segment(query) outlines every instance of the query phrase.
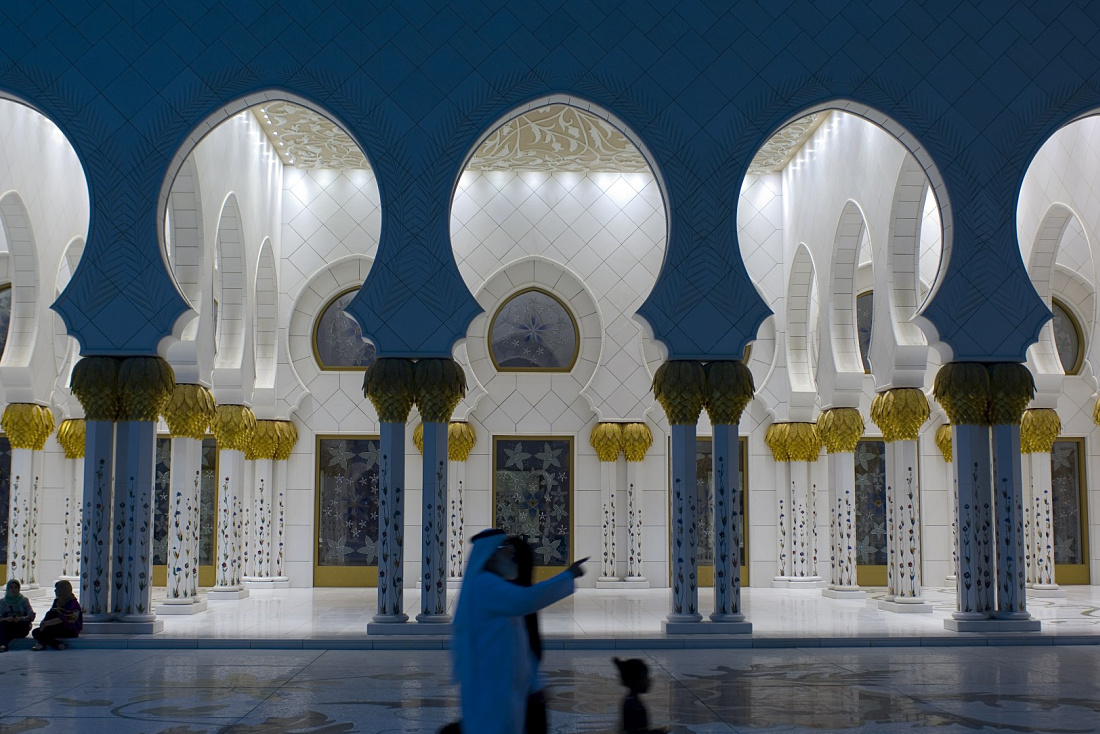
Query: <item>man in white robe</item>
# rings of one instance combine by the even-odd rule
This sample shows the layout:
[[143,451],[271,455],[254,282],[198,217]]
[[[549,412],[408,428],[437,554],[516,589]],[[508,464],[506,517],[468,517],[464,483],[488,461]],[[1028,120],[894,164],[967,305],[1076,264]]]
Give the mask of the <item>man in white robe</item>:
[[523,734],[525,711],[534,673],[524,617],[573,594],[575,578],[583,574],[580,560],[550,579],[528,587],[519,586],[508,581],[517,571],[511,546],[504,545],[505,532],[492,528],[474,536],[455,616],[452,649],[455,681],[459,683],[463,734]]

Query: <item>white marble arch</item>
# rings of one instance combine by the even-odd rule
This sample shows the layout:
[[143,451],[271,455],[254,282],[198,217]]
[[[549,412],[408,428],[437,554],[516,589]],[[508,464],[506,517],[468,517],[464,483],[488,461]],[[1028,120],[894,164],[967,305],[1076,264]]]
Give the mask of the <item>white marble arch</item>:
[[278,293],[276,265],[270,238],[265,238],[258,253],[254,290],[255,297],[254,351],[256,363],[256,389],[272,390],[275,385],[277,362],[276,340],[278,323],[277,303]]
[[858,407],[863,384],[864,370],[860,352],[856,316],[856,299],[860,291],[857,282],[857,275],[860,265],[861,246],[867,235],[866,219],[859,204],[849,199],[844,206],[837,225],[832,254],[831,280],[820,329],[822,345],[817,373],[822,409],[841,407]]
[[[1053,203],[1042,217],[1034,237],[1028,262],[1028,273],[1037,292],[1049,309],[1052,304],[1052,284],[1060,245],[1069,223],[1076,219],[1080,224],[1080,220],[1067,204]],[[1052,319],[1041,328],[1038,342],[1027,349],[1027,365],[1035,378],[1037,391],[1035,405],[1056,407],[1057,397],[1061,392],[1064,372],[1055,344]]]
[[250,403],[255,373],[247,280],[246,247],[243,236],[242,219],[236,196],[230,192],[224,201],[219,218],[215,246],[217,268],[214,277],[214,289],[219,305],[215,335],[216,349],[212,381],[219,403]]
[[[60,316],[56,312],[53,316],[53,345],[55,361],[56,375],[50,400],[51,404],[61,409],[64,415],[75,415],[82,414],[82,409],[78,402],[72,398],[69,388],[71,372],[79,358],[79,344],[75,338],[69,335]],[[82,237],[76,237],[68,243],[58,264],[58,269],[55,281],[55,294],[59,295],[68,283],[83,254],[85,242]]]
[[810,252],[805,244],[799,244],[793,257],[788,284],[786,304],[786,360],[790,391],[789,421],[810,421],[817,395],[813,342],[816,329],[813,301],[816,277],[814,263]]
[[10,191],[0,197],[0,222],[8,245],[9,259],[8,272],[12,289],[10,322],[6,345],[0,361],[0,381],[3,385],[5,402],[33,402],[32,363],[37,341],[39,281],[37,244],[26,205],[18,192]]
[[[508,264],[489,277],[475,295],[484,312],[472,321],[463,344],[469,360],[470,370],[467,395],[454,413],[454,420],[465,420],[474,412],[485,395],[494,394],[504,385],[508,391],[523,390],[524,382],[549,381],[555,394],[568,405],[578,395],[583,396],[595,414],[602,420],[593,395],[589,391],[597,369],[609,369],[599,364],[603,337],[603,325],[596,299],[580,279],[564,265],[540,256],[529,256]],[[579,343],[578,358],[569,373],[535,373],[497,372],[489,355],[488,336],[490,322],[500,305],[516,293],[529,288],[540,288],[559,298],[570,311],[577,323]]]

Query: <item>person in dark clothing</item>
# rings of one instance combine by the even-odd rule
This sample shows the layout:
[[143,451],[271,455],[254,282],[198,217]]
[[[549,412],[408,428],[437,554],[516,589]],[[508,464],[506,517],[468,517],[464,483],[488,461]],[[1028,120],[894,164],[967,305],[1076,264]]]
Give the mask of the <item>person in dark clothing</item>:
[[55,584],[55,599],[51,608],[44,617],[39,627],[33,630],[32,634],[36,642],[32,650],[42,650],[48,647],[58,650],[64,650],[68,646],[60,640],[76,638],[82,629],[83,625],[82,610],[75,596],[70,582],[62,580]]
[[8,651],[8,646],[12,640],[24,638],[30,633],[32,623],[35,615],[27,598],[20,593],[21,586],[18,580],[10,579],[6,586],[6,593],[0,600],[0,653]]
[[649,681],[648,668],[643,660],[635,658],[623,660],[617,658],[612,658],[619,670],[622,683],[630,690],[623,701],[621,726],[620,731],[626,734],[666,734],[667,728],[650,728],[646,709],[639,696],[649,690]]
[[[524,620],[529,644],[532,656],[533,673],[531,679],[533,688],[528,697],[525,724],[525,734],[546,734],[548,727],[546,703],[544,689],[545,685],[539,673],[539,667],[542,656],[542,644],[537,613],[526,614]],[[533,583],[534,561],[534,552],[531,546],[524,538],[517,536],[510,536],[504,541],[514,549],[514,557],[518,571],[514,583],[523,586],[529,586]]]

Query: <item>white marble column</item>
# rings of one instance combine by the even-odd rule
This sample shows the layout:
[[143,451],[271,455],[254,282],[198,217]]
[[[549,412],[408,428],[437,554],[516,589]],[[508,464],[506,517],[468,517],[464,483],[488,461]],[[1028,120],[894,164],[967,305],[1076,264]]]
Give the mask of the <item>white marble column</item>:
[[996,526],[995,530],[997,582],[996,605],[994,615],[997,620],[1024,621],[1033,619],[1026,608],[1026,575],[1024,561],[1023,507],[1022,503],[1023,489],[1019,425],[993,425],[992,430],[992,454]]
[[248,573],[243,579],[247,588],[265,588],[271,585],[274,577],[272,548],[274,536],[275,515],[273,497],[274,460],[270,458],[261,458],[248,463],[253,464],[252,479],[252,487]]
[[829,598],[858,599],[865,598],[865,593],[859,587],[856,575],[857,563],[855,528],[855,465],[854,454],[850,452],[835,452],[828,455],[830,479],[829,502],[831,508],[832,546],[832,569],[830,586],[821,593]]
[[597,588],[615,588],[620,580],[616,572],[617,558],[616,528],[617,490],[617,458],[613,461],[600,460],[602,507],[603,516],[602,531],[603,544],[601,574],[597,580]]
[[241,585],[241,546],[242,524],[240,495],[243,487],[245,456],[243,451],[234,449],[224,449],[219,440],[219,475],[215,564],[216,581],[214,586],[208,593],[209,601],[246,598],[249,592]]
[[82,454],[79,458],[66,459],[70,473],[65,501],[65,531],[63,561],[61,578],[70,581],[75,588],[79,588],[81,547],[82,483],[84,471],[84,459]]
[[37,529],[39,474],[39,452],[26,448],[11,448],[11,458],[7,578],[19,580],[25,592],[39,588],[37,576],[37,560],[38,546]]
[[423,427],[423,451],[422,458],[423,480],[422,517],[421,609],[416,618],[418,623],[437,624],[448,624],[452,617],[447,611],[447,546],[448,448],[448,422],[424,422]]
[[694,623],[703,620],[698,610],[697,517],[697,504],[696,425],[671,425],[671,451],[672,479],[670,488],[672,509],[671,517],[672,529],[672,607],[665,626],[667,631],[670,624]]
[[948,629],[956,628],[959,622],[967,623],[989,619],[994,607],[994,589],[992,509],[992,485],[990,430],[988,426],[952,425],[953,478],[957,487],[958,543],[958,556],[957,609],[945,623]]
[[399,624],[409,621],[403,606],[403,585],[405,458],[405,422],[381,421],[380,426],[379,512],[378,573],[377,612],[373,618],[373,624]]
[[728,632],[751,633],[751,624],[747,623],[741,609],[740,548],[742,518],[741,513],[741,487],[739,469],[740,446],[737,424],[714,423],[713,430],[714,523],[715,544],[714,561],[714,610],[710,617],[711,622],[729,626]]
[[113,533],[114,577],[111,610],[119,622],[129,623],[128,630],[135,632],[155,632],[156,616],[152,608],[152,533],[153,511],[152,504],[155,464],[156,423],[150,421],[133,420],[116,422]]
[[1051,454],[1038,452],[1023,455],[1028,461],[1032,503],[1032,551],[1031,555],[1034,575],[1031,593],[1036,596],[1045,597],[1065,597],[1065,591],[1056,583],[1055,576]]
[[[286,574],[286,506],[285,489],[287,485],[289,448],[284,457],[280,456],[275,462],[273,473],[274,488],[272,494],[274,524],[273,529],[273,585],[277,588],[285,588],[290,586],[289,578]],[[297,436],[295,431],[294,438],[296,442]]]
[[918,464],[918,444],[916,440],[904,439],[887,443],[888,514],[893,520],[890,557],[893,576],[893,598],[880,602],[879,607],[885,611],[931,613],[933,607],[921,597],[921,540],[920,495]]
[[644,574],[642,533],[643,529],[642,499],[644,486],[643,481],[642,461],[628,458],[626,466],[627,496],[627,574],[625,582],[635,588],[649,588],[649,582]]
[[169,497],[167,595],[163,603],[157,607],[157,614],[194,614],[206,610],[207,604],[197,594],[199,565],[197,540],[198,532],[202,452],[202,441],[185,437],[172,437],[171,442],[171,455]]
[[448,466],[449,476],[449,521],[448,544],[448,585],[460,585],[463,573],[464,561],[464,496],[466,476],[466,468],[465,461],[451,461]]
[[823,580],[818,574],[817,560],[816,505],[816,486],[811,480],[810,462],[802,461],[790,461],[791,511],[790,524],[791,528],[790,571],[788,586],[795,587],[819,587],[823,585]]
[[80,574],[80,599],[86,622],[104,622],[111,618],[110,604],[112,540],[112,494],[111,490],[114,455],[115,424],[111,421],[87,420],[82,500],[83,504],[82,516]]

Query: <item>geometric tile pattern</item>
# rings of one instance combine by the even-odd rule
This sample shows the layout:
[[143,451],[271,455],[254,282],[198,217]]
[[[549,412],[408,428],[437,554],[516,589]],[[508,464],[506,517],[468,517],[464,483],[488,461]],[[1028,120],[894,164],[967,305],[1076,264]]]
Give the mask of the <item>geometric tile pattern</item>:
[[1019,359],[1047,316],[1017,255],[1014,219],[1018,186],[1030,157],[1056,128],[1100,103],[1099,5],[1015,3],[870,5],[851,1],[790,11],[743,0],[724,5],[573,1],[524,8],[481,3],[460,13],[420,1],[374,6],[303,1],[292,12],[251,2],[92,6],[59,0],[51,3],[7,5],[0,12],[0,91],[31,103],[58,124],[84,164],[93,204],[85,258],[56,306],[88,353],[151,354],[186,306],[171,284],[160,253],[157,196],[184,140],[243,107],[235,101],[276,89],[330,111],[362,149],[379,179],[385,222],[376,265],[352,308],[363,323],[379,324],[372,336],[382,354],[446,354],[478,310],[452,263],[447,233],[450,196],[459,168],[481,133],[518,104],[562,91],[614,113],[645,141],[668,197],[668,255],[661,276],[641,311],[674,358],[736,356],[767,314],[741,263],[735,236],[736,201],[748,162],[772,132],[826,100],[844,99],[862,107],[939,171],[952,214],[946,266],[924,314],[961,359]]

